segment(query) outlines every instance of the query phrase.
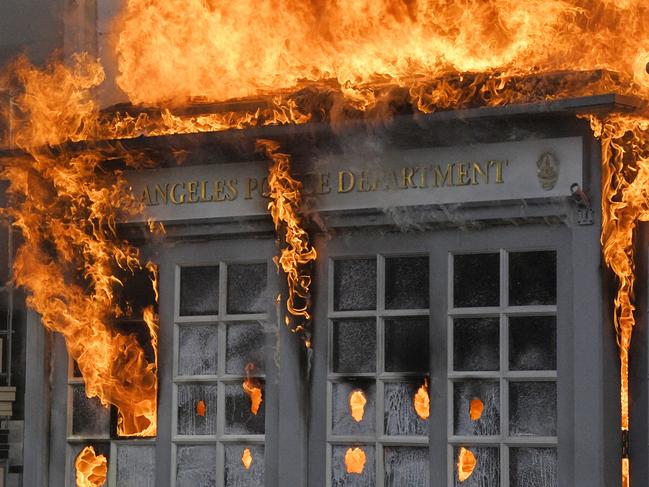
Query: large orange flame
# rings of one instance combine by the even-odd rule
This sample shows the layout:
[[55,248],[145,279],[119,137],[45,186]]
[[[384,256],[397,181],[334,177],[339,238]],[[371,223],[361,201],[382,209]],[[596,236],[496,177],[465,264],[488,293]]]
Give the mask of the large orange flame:
[[9,158],[0,175],[11,183],[8,190],[12,204],[6,211],[24,237],[24,243],[17,251],[13,270],[15,283],[28,291],[28,304],[39,313],[45,326],[63,335],[70,357],[75,360],[84,379],[87,396],[99,398],[103,406],[114,405],[118,410],[118,433],[125,436],[156,435],[157,363],[157,326],[153,308],[142,311],[156,358],[150,364],[136,338],[119,332],[111,323],[124,313],[116,303],[115,289],[123,284],[116,276],[117,272],[128,274],[142,269],[138,250],[117,237],[116,222],[127,215],[140,212],[140,204],[127,196],[126,182],[119,171],[106,172],[100,168],[105,155],[96,151],[85,151],[72,155],[50,149],[49,145],[85,138],[92,134],[92,113],[97,111],[88,90],[101,77],[94,65],[80,56],[73,70],[56,67],[42,73],[28,66],[21,66],[19,72],[24,82],[23,94],[17,97],[16,103],[25,117],[15,128],[13,141],[29,155]]
[[75,459],[76,483],[76,487],[99,487],[105,484],[107,474],[107,458],[103,455],[96,455],[94,448],[91,446],[86,446]]
[[301,192],[302,184],[291,176],[290,169],[290,157],[286,154],[278,152],[279,146],[276,142],[260,139],[257,143],[259,149],[264,151],[272,163],[269,172],[268,183],[270,190],[268,208],[275,224],[275,228],[277,232],[283,231],[286,246],[282,248],[280,256],[275,258],[276,265],[286,274],[288,289],[288,297],[286,303],[288,313],[298,320],[291,328],[294,332],[303,334],[306,345],[310,345],[309,337],[305,326],[311,318],[309,309],[311,277],[307,266],[318,257],[315,248],[310,245],[308,233],[302,226],[302,219],[301,215],[302,199]]

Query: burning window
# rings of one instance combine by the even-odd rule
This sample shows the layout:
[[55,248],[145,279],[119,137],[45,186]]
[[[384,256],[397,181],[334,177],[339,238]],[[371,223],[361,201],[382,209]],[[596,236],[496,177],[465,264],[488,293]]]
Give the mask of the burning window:
[[[333,485],[372,486],[377,484],[377,469],[384,474],[381,485],[396,487],[404,485],[427,486],[429,481],[428,440],[428,413],[429,405],[427,376],[430,358],[428,348],[429,318],[429,268],[427,256],[372,257],[365,258],[341,259],[333,260],[332,290],[333,316],[330,323],[330,347],[329,384],[331,409],[329,421],[331,457],[330,471]],[[385,283],[377,289],[377,282]]]
[[177,269],[178,289],[175,318],[176,324],[174,394],[175,408],[175,474],[177,487],[194,487],[198,485],[230,485],[263,486],[265,475],[264,445],[266,401],[265,386],[265,339],[264,326],[268,319],[268,310],[272,302],[267,284],[268,262],[216,263],[198,266],[182,266]]
[[[452,385],[453,405],[452,414],[453,434],[449,441],[453,447],[454,486],[508,485],[513,487],[532,485],[557,486],[557,401],[556,372],[557,365],[556,342],[556,253],[552,251],[508,252],[498,252],[455,255],[453,259],[452,295]],[[500,472],[501,457],[506,453],[509,459],[509,472]],[[525,448],[512,446],[509,439],[516,440],[525,437]],[[506,408],[501,402],[501,396],[507,399]]]

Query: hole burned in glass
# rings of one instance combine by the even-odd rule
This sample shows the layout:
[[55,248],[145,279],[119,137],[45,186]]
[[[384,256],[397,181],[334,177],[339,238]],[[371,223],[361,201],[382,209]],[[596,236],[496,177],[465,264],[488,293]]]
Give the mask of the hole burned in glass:
[[[363,444],[347,445],[333,445],[332,450],[332,485],[338,487],[375,487],[376,483],[375,476],[375,447]],[[345,461],[348,450],[354,451],[358,449],[362,452],[364,461],[353,465],[348,461],[351,471],[362,465],[362,470],[358,473],[354,471],[348,473],[348,466]]]
[[453,261],[453,307],[481,307],[498,306],[500,301],[499,283],[500,269],[500,253],[483,253],[479,254],[455,254]]
[[490,447],[481,447],[467,446],[466,448],[472,453],[475,458],[476,462],[472,472],[465,480],[461,481],[458,475],[458,461],[462,447],[454,447],[454,487],[495,487],[500,485],[500,457],[498,448]]
[[254,374],[263,374],[265,367],[264,353],[265,351],[265,338],[263,325],[259,322],[232,322],[227,324],[226,355],[226,373],[231,374],[242,375],[246,373],[246,367],[249,363],[254,365]]
[[[332,383],[332,432],[337,435],[372,435],[375,430],[376,385],[374,380],[350,380]],[[352,410],[352,404],[354,397],[361,397],[360,404],[356,404],[356,410]]]
[[376,283],[377,276],[376,263],[376,258],[371,258],[367,259],[343,259],[334,261],[334,277],[333,281],[334,287],[334,311],[371,310],[376,309],[376,300],[377,296]]
[[530,316],[528,317],[509,317],[509,370],[557,370],[557,337],[556,316]]
[[[97,441],[91,441],[80,443],[68,444],[69,453],[67,463],[68,461],[68,468],[69,476],[68,474],[69,483],[65,485],[73,486],[77,486],[76,477],[76,460],[80,453],[84,450],[86,446],[92,446],[95,452],[95,456],[98,457],[103,454],[110,466],[111,458],[110,452],[111,450],[111,446],[109,442]],[[109,485],[107,480],[102,487]]]
[[384,430],[386,435],[395,435],[424,436],[428,434],[428,421],[418,416],[414,404],[415,397],[421,384],[421,380],[417,381],[401,382],[386,382],[384,386]]
[[267,289],[267,263],[255,263],[253,264],[228,264],[227,269],[227,311],[231,314],[254,313],[262,313],[267,311],[268,300]]
[[525,252],[509,252],[509,304],[514,306],[523,305],[549,305],[556,304],[557,278],[557,266],[556,251],[527,251]]
[[368,319],[350,319],[333,321],[332,340],[332,367],[334,373],[370,373],[376,371],[376,322],[374,318]]
[[[454,434],[466,436],[483,436],[498,435],[500,431],[500,387],[498,382],[492,381],[485,381],[473,380],[471,381],[454,382],[453,387],[454,404],[453,408],[454,428]],[[480,405],[476,415],[476,405]]]
[[509,386],[509,405],[510,413],[509,426],[511,435],[520,436],[556,436],[557,430],[557,395],[556,382],[511,382]]
[[389,257],[385,259],[385,270],[386,274],[385,295],[386,309],[427,309],[429,305],[429,260],[427,256],[419,256],[417,257]]
[[265,483],[264,456],[265,450],[263,445],[247,444],[229,444],[225,446],[225,463],[224,468],[225,486],[230,487],[263,487]]
[[216,435],[217,385],[193,384],[179,384],[177,387],[177,431],[179,435]]
[[492,371],[499,370],[499,346],[500,326],[499,318],[455,318],[453,324],[453,368],[457,371]]
[[225,385],[225,434],[264,434],[265,428],[265,407],[266,401],[265,392],[265,383],[262,379],[257,379],[257,383],[262,391],[262,400],[257,409],[256,414],[253,413],[253,404],[250,397],[244,390],[242,383],[230,384]]
[[429,322],[427,318],[402,318],[385,320],[385,372],[419,372],[424,373],[428,371],[429,367]]
[[178,375],[217,375],[217,368],[218,334],[217,326],[213,325],[180,325],[178,331]]
[[216,315],[219,311],[219,265],[203,266],[181,267],[180,272],[180,301],[179,312],[180,316]]

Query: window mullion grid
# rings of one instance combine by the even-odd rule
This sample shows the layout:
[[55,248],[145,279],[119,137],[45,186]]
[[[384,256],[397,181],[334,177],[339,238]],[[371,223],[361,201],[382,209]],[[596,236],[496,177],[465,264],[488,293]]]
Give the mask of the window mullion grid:
[[376,471],[375,475],[376,487],[384,487],[384,482],[383,449],[380,439],[384,434],[384,423],[383,419],[384,409],[384,381],[378,377],[385,371],[385,324],[384,320],[385,308],[386,279],[385,272],[385,257],[381,254],[377,254],[377,301],[376,305],[377,311],[377,346],[376,389],[377,393],[376,406],[376,421],[374,430],[375,434],[375,467]]
[[505,376],[508,369],[509,358],[508,321],[505,312],[509,302],[508,290],[509,292],[509,275],[508,254],[504,249],[500,249],[500,314],[499,318],[500,326],[500,378],[499,382],[500,386],[500,442],[499,446],[501,471],[500,479],[502,487],[509,487],[509,448],[504,444],[504,440],[509,437],[509,385]]

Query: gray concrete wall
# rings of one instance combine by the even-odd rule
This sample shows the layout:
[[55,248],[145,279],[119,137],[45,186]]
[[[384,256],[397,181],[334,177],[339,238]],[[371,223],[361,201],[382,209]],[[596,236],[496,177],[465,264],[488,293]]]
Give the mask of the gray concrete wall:
[[62,49],[64,32],[63,12],[65,0],[3,0],[0,4],[0,65],[4,65],[8,60],[20,53],[25,52],[33,62],[40,64],[44,63],[55,49]]

